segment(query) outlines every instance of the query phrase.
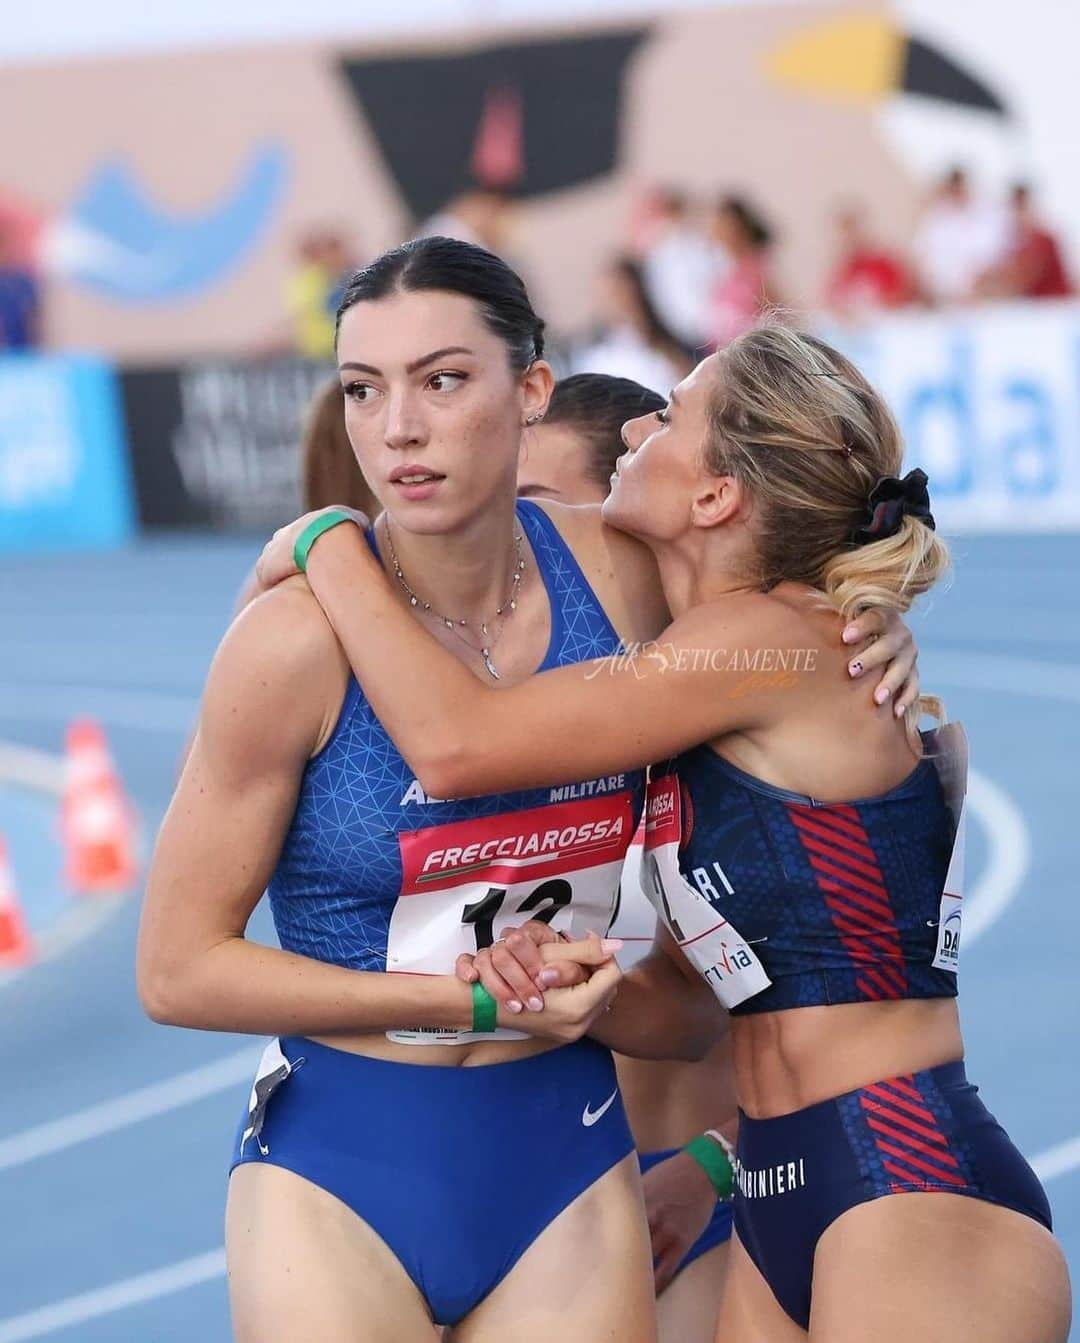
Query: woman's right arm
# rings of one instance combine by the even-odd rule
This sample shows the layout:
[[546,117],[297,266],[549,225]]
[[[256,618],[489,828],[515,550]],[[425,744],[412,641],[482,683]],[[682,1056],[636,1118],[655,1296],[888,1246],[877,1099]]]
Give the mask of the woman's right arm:
[[322,612],[301,583],[288,583],[254,602],[232,626],[216,655],[207,684],[195,742],[158,837],[148,880],[137,954],[138,991],[145,1010],[156,1021],[196,1028],[267,1035],[379,1032],[409,1024],[467,1028],[472,1020],[470,988],[450,975],[423,977],[351,970],[245,940],[245,927],[274,869],[292,815],[305,765],[336,719],[341,688],[341,653]]

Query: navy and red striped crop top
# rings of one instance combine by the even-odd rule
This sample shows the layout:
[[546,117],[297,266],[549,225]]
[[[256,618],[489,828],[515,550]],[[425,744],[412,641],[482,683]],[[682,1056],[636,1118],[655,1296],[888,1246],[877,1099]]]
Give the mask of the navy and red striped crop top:
[[771,984],[731,1009],[737,1015],[811,1006],[882,1000],[956,996],[956,973],[935,967],[940,907],[955,836],[955,825],[934,763],[925,757],[902,783],[881,795],[852,803],[830,804],[779,788],[743,772],[705,745],[681,755],[665,769],[653,770],[649,797],[676,773],[682,817],[678,859],[680,873],[738,933],[760,961]]

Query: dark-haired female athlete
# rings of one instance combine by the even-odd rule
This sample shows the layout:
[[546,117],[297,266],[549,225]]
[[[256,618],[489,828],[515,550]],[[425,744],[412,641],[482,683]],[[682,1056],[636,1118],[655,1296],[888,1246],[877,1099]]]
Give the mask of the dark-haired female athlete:
[[[587,984],[547,994],[542,1011],[501,1009],[494,1024],[452,970],[459,953],[486,945],[529,914],[576,938],[606,929],[643,792],[640,768],[581,777],[571,788],[517,788],[455,802],[417,777],[397,751],[305,583],[293,580],[252,603],[230,629],[211,667],[196,741],[157,843],[140,936],[138,982],[145,1009],[159,1022],[273,1036],[237,1135],[227,1217],[230,1295],[239,1340],[355,1339],[427,1342],[433,1318],[460,1340],[540,1342],[569,1327],[577,1341],[655,1338],[650,1258],[635,1157],[607,1048],[583,1036],[611,999],[620,974],[592,937],[575,945],[600,965]],[[597,511],[514,503],[521,428],[542,413],[553,385],[538,321],[518,277],[495,257],[467,244],[428,238],[384,255],[354,277],[343,302],[337,344],[351,443],[383,509],[376,544],[407,625],[441,643],[450,663],[496,690],[655,634],[667,617],[649,553],[602,524]],[[662,952],[641,973],[653,986],[655,1035],[672,1054],[698,1054],[715,1029],[714,1003]],[[269,889],[281,950],[248,943],[243,930],[264,889]],[[904,640],[882,638],[862,660],[896,649]]]

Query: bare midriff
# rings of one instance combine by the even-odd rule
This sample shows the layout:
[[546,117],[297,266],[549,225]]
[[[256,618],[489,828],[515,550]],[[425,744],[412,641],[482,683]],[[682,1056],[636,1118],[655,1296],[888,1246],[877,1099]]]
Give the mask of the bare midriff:
[[952,998],[928,999],[818,1006],[736,1017],[731,1021],[737,1090],[742,1111],[751,1118],[768,1118],[791,1113],[888,1077],[904,1075],[963,1058],[963,1049],[956,1000]]

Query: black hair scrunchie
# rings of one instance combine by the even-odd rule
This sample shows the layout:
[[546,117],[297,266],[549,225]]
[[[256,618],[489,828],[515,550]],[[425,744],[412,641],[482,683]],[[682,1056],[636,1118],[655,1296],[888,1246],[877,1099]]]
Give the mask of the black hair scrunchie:
[[885,477],[877,482],[870,494],[866,510],[859,524],[852,534],[851,539],[856,546],[881,540],[897,534],[905,516],[915,517],[934,531],[935,523],[930,507],[927,474],[919,468],[914,468],[902,479],[895,477]]

